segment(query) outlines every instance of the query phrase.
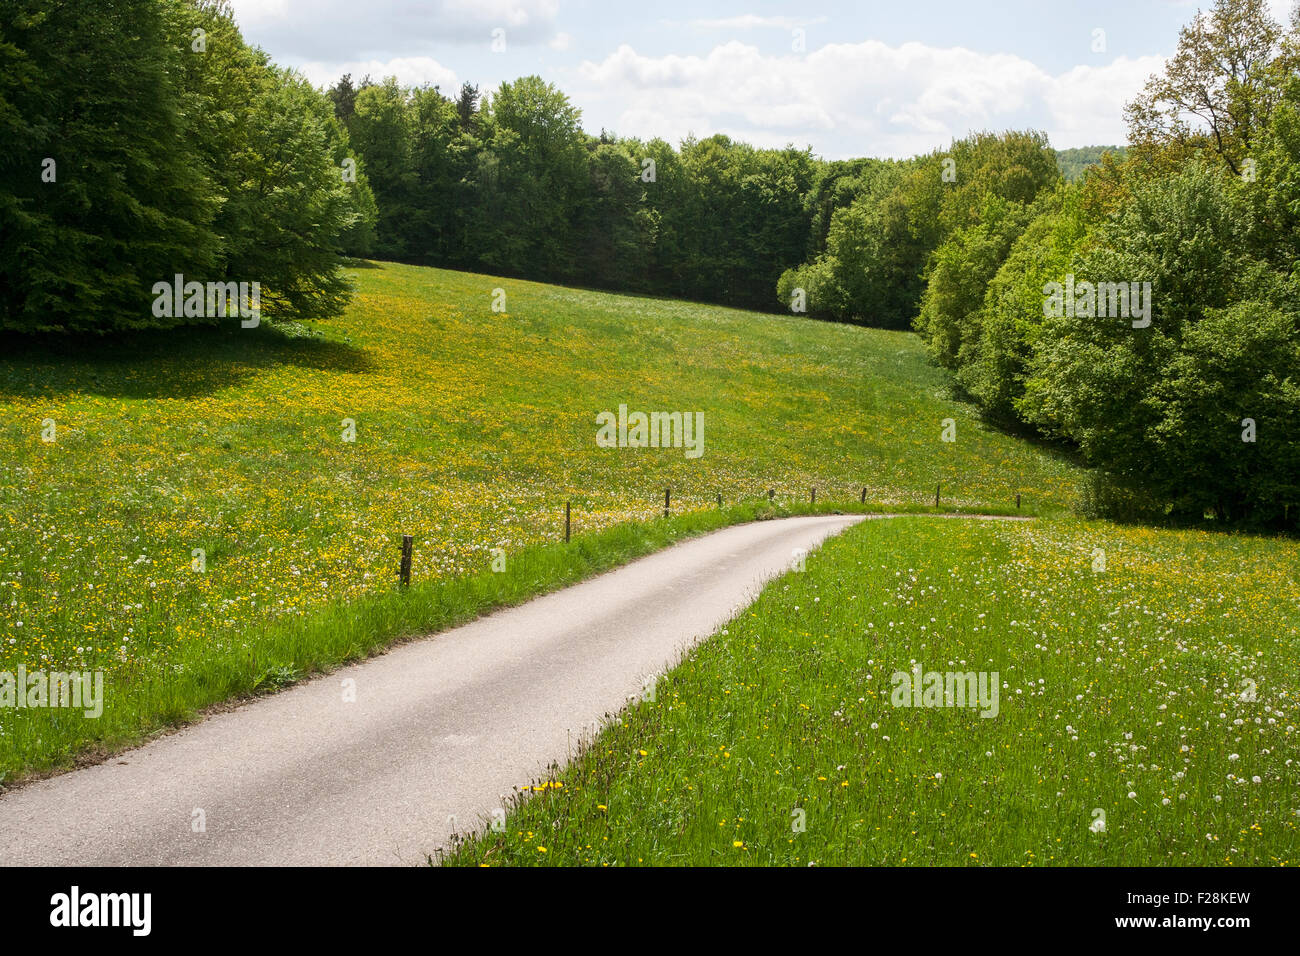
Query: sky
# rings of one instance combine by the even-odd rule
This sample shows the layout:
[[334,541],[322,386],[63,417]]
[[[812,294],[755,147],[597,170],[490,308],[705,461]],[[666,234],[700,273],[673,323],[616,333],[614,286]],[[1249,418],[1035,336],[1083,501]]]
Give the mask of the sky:
[[[1031,128],[1045,130],[1056,148],[1125,143],[1123,107],[1176,49],[1179,29],[1212,0],[1033,0],[845,2],[697,2],[660,0],[230,0],[246,39],[323,87],[344,73],[435,85],[452,95],[465,80],[485,91],[530,73],[558,86],[582,112],[585,129],[678,142],[689,134],[703,137],[720,132],[758,146],[807,146],[828,160],[858,156],[903,157],[930,151],[976,129]],[[1285,22],[1295,0],[1266,0],[1276,18]]]

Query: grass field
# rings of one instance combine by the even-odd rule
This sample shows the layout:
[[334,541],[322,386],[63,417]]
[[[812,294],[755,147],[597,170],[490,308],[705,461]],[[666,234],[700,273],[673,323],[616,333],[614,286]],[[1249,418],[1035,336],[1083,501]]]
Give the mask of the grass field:
[[[0,774],[68,765],[82,750],[118,746],[212,703],[284,682],[507,600],[516,600],[685,533],[760,513],[770,486],[782,511],[817,487],[819,508],[857,502],[865,486],[869,507],[925,509],[941,480],[945,508],[1006,509],[1021,492],[1027,513],[1060,514],[1075,496],[1078,473],[1063,460],[979,424],[968,407],[953,400],[914,336],[672,301],[622,296],[389,263],[356,268],[359,295],[343,319],[319,327],[185,332],[75,346],[5,340],[0,377],[0,669],[103,669],[107,709],[98,721],[47,711],[0,709]],[[689,459],[681,449],[615,449],[596,446],[596,414],[623,404],[641,411],[703,411],[705,454]],[[673,487],[674,509],[705,515],[719,493],[737,509],[624,540],[593,533],[659,514],[664,486]],[[561,534],[564,500],[573,499],[575,532],[588,540],[586,555],[540,558],[542,571],[514,559]],[[416,537],[412,596],[392,595],[402,533]],[[507,554],[508,575],[484,579],[495,547]],[[945,418],[955,420],[956,442],[940,441]],[[506,312],[490,309],[497,287],[506,290]],[[344,419],[355,422],[355,441],[344,441]]]
[[[818,509],[932,510],[935,482],[943,482],[943,509],[1007,511],[1019,492],[1036,523],[998,525],[918,517],[866,523],[832,542],[674,671],[555,780],[531,782],[505,833],[480,832],[451,857],[450,863],[1284,864],[1297,861],[1296,695],[1300,692],[1300,547],[1294,541],[1084,523],[1068,515],[1082,476],[1059,455],[982,426],[906,334],[389,264],[357,267],[358,298],[342,320],[315,328],[213,330],[76,346],[7,342],[0,378],[0,669],[103,669],[105,712],[96,720],[62,709],[0,709],[0,781],[96,758],[224,701],[255,694],[592,574],[692,534],[761,517]],[[633,410],[705,413],[705,451],[598,447],[595,415],[624,404]],[[892,674],[921,670],[998,673],[998,709],[894,707]],[[416,536],[413,587],[394,586],[400,534]],[[573,500],[576,540],[562,543],[564,500]],[[673,487],[673,518],[661,518],[663,487]],[[508,310],[492,312],[493,289],[505,289]],[[950,417],[957,441],[940,440]]]
[[[861,523],[809,557],[806,571],[789,573],[766,588],[758,602],[694,652],[597,738],[575,762],[548,781],[520,781],[522,800],[502,833],[480,831],[445,861],[463,865],[1296,865],[1300,857],[1300,544],[1198,532],[1155,531],[1065,520],[1011,525],[919,517]],[[997,673],[997,708],[896,706],[894,673],[920,670]]]

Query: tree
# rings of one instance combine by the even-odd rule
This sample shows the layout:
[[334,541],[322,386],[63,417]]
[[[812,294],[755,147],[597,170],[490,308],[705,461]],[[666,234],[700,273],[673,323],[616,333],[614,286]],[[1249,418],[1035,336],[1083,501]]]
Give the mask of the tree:
[[355,113],[355,103],[358,90],[353,86],[351,73],[342,76],[339,80],[328,92],[329,97],[333,105],[336,117],[350,131],[352,119]]
[[[1271,116],[1269,126],[1262,135],[1256,152],[1257,162],[1255,180],[1241,179],[1238,187],[1253,213],[1251,243],[1257,255],[1271,262],[1278,271],[1300,275],[1300,76],[1290,78]],[[1300,6],[1295,15],[1300,21]]]
[[805,199],[810,226],[805,259],[814,260],[825,252],[832,217],[835,212],[852,204],[854,200],[865,193],[880,194],[879,184],[893,163],[868,158],[818,163]]
[[1015,241],[999,269],[986,288],[974,339],[968,339],[960,353],[957,380],[991,416],[1009,424],[1017,419],[1028,363],[1041,334],[1044,317],[1044,287],[1071,272],[1071,264],[1088,230],[1079,189],[1060,185],[1050,193],[1045,193],[1035,205],[1037,214]]
[[593,143],[588,154],[588,175],[590,179],[575,221],[582,275],[595,284],[615,288],[646,289],[650,255],[655,240],[656,220],[653,212],[645,204],[645,186],[639,178],[640,166],[623,143]]
[[[1074,282],[1150,282],[1149,327],[1134,327],[1128,317],[1088,315],[1084,310],[1045,318],[1029,364],[1021,410],[1039,428],[1076,440],[1086,459],[1117,487],[1142,489],[1143,497],[1193,516],[1213,507],[1226,517],[1240,517],[1266,497],[1260,489],[1284,487],[1259,458],[1225,484],[1215,457],[1224,447],[1222,436],[1209,442],[1204,421],[1210,399],[1241,387],[1253,370],[1260,381],[1253,400],[1258,415],[1226,403],[1210,417],[1220,431],[1228,414],[1274,422],[1272,453],[1292,463],[1295,441],[1276,425],[1293,401],[1298,341],[1295,284],[1249,253],[1250,216],[1222,167],[1198,160],[1171,178],[1139,183],[1126,210],[1099,226],[1073,264]],[[1273,499],[1278,505],[1296,502],[1292,499]]]
[[1163,75],[1151,76],[1143,93],[1125,107],[1132,142],[1142,148],[1165,147],[1177,144],[1207,145],[1236,174],[1267,124],[1280,88],[1280,78],[1295,70],[1299,61],[1294,36],[1286,43],[1282,27],[1269,16],[1263,0],[1217,0],[1209,14],[1201,12],[1180,33],[1177,51],[1167,64]]
[[989,194],[977,221],[957,229],[935,250],[929,261],[926,284],[916,325],[933,360],[951,369],[961,368],[975,360],[981,335],[981,309],[984,303],[986,287],[996,274],[1014,243],[1037,212],[1035,207]]
[[232,199],[245,207],[241,225],[248,231],[243,246],[226,250],[227,275],[232,278],[256,280],[262,284],[262,307],[270,318],[323,319],[340,313],[350,297],[350,287],[339,269],[341,237],[362,215],[338,165],[333,164],[330,148],[334,118],[331,103],[304,79],[284,69],[271,69],[265,78],[260,94],[245,123],[248,133],[248,151],[243,159],[247,186]]
[[[635,140],[625,140],[627,148],[640,168],[640,176],[649,180],[643,182],[645,203],[656,224],[656,240],[650,253],[649,276],[650,287],[666,294],[681,296],[688,295],[693,288],[689,246],[694,223],[691,199],[693,191],[680,155],[672,145],[656,137],[645,144]],[[651,168],[654,178],[649,179]]]
[[[1060,177],[1053,154],[1043,133],[1010,131],[999,134],[983,132],[955,141],[947,152],[936,152],[901,165],[864,172],[862,188],[850,204],[833,210],[824,253],[806,266],[782,274],[776,288],[784,305],[794,288],[805,288],[811,312],[888,328],[908,328],[918,317],[930,258],[948,235],[982,221],[991,198],[1025,206]],[[925,336],[931,323],[928,316],[920,327]],[[967,301],[976,295],[967,290]]]
[[337,263],[346,242],[363,250],[374,219],[373,202],[362,170],[350,178],[342,161],[350,156],[346,131],[336,118],[332,101],[295,73],[272,66],[264,52],[246,45],[225,2],[201,2],[188,8],[187,36],[194,27],[204,30],[206,51],[182,60],[186,114],[192,118],[191,138],[200,145],[198,164],[221,198],[210,228],[220,237],[215,279],[260,283],[262,312],[270,319],[322,319],[340,313],[350,295]]
[[262,312],[269,318],[323,318],[341,311],[348,292],[338,270],[338,251],[349,230],[365,230],[365,180],[346,184],[338,161],[348,146],[327,99],[294,74],[272,68],[264,54],[245,45],[224,0],[107,0],[90,11],[26,0],[7,7],[0,28],[0,118],[9,148],[0,155],[0,227],[7,255],[0,257],[0,328],[102,332],[220,321],[229,318],[204,302],[200,315],[154,309],[155,284],[175,281],[260,283]]
[[155,317],[150,308],[152,284],[179,273],[206,273],[215,258],[216,240],[206,227],[214,212],[216,199],[186,133],[175,69],[183,56],[190,56],[188,33],[181,33],[179,7],[150,0],[107,0],[90,8],[14,0],[0,26],[0,46],[7,65],[0,83],[0,116],[7,146],[0,154],[0,229],[7,253],[0,260],[0,327],[25,331],[123,329],[168,326],[186,320]]
[[824,255],[808,265],[782,276],[777,289],[782,301],[788,305],[793,288],[803,288],[807,292],[809,312],[886,328],[909,328],[924,288],[923,272],[929,255],[937,241],[941,193],[941,174],[937,161],[917,160],[893,170],[848,205],[833,212]]
[[411,219],[417,176],[413,162],[413,124],[407,101],[408,95],[392,76],[380,83],[361,89],[357,95],[352,130],[352,144],[363,161],[378,211],[376,250],[382,255],[403,257],[411,253]]
[[456,186],[460,176],[460,167],[453,145],[459,134],[456,106],[435,87],[424,86],[410,92],[407,105],[410,121],[410,158],[414,180],[410,186],[410,207],[407,211],[404,242],[406,254],[422,261],[447,262],[453,255]]
[[500,85],[487,110],[484,147],[470,175],[475,198],[469,216],[468,240],[482,262],[496,269],[551,279],[575,276],[576,252],[572,219],[587,179],[585,136],[580,128],[581,114],[562,92],[534,75]]
[[1073,182],[1082,178],[1086,169],[1102,162],[1105,155],[1110,154],[1121,161],[1127,155],[1127,148],[1120,146],[1089,146],[1056,151],[1057,164],[1063,178],[1068,182]]
[[475,132],[478,109],[479,92],[478,87],[467,82],[463,82],[460,89],[456,103],[456,112],[461,130],[468,133]]
[[500,86],[490,104],[491,119],[496,126],[513,131],[524,148],[540,157],[558,162],[575,162],[579,156],[582,144],[581,113],[559,89],[534,74]]
[[1159,462],[1156,491],[1164,493],[1178,510],[1196,514],[1210,508],[1223,519],[1280,527],[1300,504],[1300,441],[1295,437],[1293,423],[1300,419],[1300,313],[1249,300],[1211,311],[1187,329],[1178,351],[1150,386],[1149,402],[1160,415],[1150,434],[1153,454]]
[[773,287],[787,266],[801,258],[807,243],[810,211],[805,199],[815,176],[815,162],[809,151],[788,147],[781,150],[747,150],[741,153],[742,162],[732,218],[734,233],[731,243],[737,247],[742,266],[728,281],[734,291],[735,301],[751,306],[767,304]]

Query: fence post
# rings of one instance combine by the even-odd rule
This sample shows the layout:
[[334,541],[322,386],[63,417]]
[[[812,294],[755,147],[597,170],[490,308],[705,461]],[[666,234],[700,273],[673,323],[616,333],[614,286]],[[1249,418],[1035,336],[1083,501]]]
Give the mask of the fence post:
[[867,491],[867,487],[863,487],[861,494],[861,503],[865,505],[865,499]]
[[1016,508],[1019,512],[1021,508],[1021,494],[1017,492],[1016,497]]
[[665,487],[664,504],[664,517],[669,518],[670,502],[670,489]]
[[936,510],[940,505],[940,493],[941,483],[936,484],[935,506]]
[[812,486],[811,491],[811,498],[810,503],[815,506],[816,498],[816,488]]
[[719,508],[723,505],[722,497],[721,493],[717,493],[717,504]]
[[774,497],[774,489],[769,488],[768,493],[768,497],[770,505],[773,501]]
[[571,502],[566,500],[565,513],[565,540],[566,544],[570,542],[571,528]]
[[410,535],[402,535],[402,548],[399,575],[400,584],[404,587],[409,586],[410,582],[413,546],[413,537]]

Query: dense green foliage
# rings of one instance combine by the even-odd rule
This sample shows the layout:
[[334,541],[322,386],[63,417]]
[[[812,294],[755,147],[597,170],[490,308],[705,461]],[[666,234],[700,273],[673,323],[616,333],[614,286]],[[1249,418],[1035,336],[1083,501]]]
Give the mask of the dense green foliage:
[[[1035,181],[1041,192],[1027,199],[980,187],[974,215],[965,204],[952,216],[948,193],[938,219],[940,238],[925,259],[923,292],[912,314],[929,352],[995,420],[1023,425],[1075,444],[1095,468],[1094,507],[1135,517],[1177,515],[1294,529],[1300,521],[1300,442],[1292,424],[1300,417],[1300,33],[1271,22],[1259,0],[1223,0],[1183,31],[1179,52],[1128,109],[1133,146],[1121,156],[1109,151],[1076,182]],[[868,255],[852,271],[869,274],[875,260]],[[870,315],[869,297],[859,311]]]
[[985,289],[983,306],[963,336],[962,360],[957,370],[958,381],[992,417],[1007,423],[1016,418],[1015,400],[1022,395],[1026,362],[1042,328],[1043,318],[1043,286],[1066,271],[1073,252],[1083,235],[1082,211],[1077,190],[1059,187],[1041,197],[1036,215],[1013,244],[1002,265]]
[[[1038,133],[1009,132],[1001,134],[979,133],[953,143],[950,149],[900,164],[869,168],[857,177],[854,197],[832,211],[824,250],[808,263],[783,273],[777,287],[778,298],[794,305],[798,289],[804,291],[808,312],[890,328],[905,328],[913,322],[926,290],[926,271],[942,260],[955,261],[952,250],[937,251],[944,244],[1006,246],[1008,240],[995,238],[1012,227],[1004,219],[1021,217],[1016,210],[1032,202],[1040,191],[1060,177],[1045,136]],[[944,320],[931,309],[922,311],[922,322],[927,326]],[[947,334],[936,327],[930,339]]]
[[[1071,267],[1077,283],[1115,281],[1140,277],[1154,288],[1149,328],[1136,328],[1124,318],[1077,315],[1046,318],[1031,358],[1021,410],[1030,421],[1077,440],[1086,456],[1125,487],[1139,488],[1153,500],[1193,515],[1211,507],[1224,518],[1282,519],[1285,503],[1300,500],[1300,444],[1289,431],[1300,412],[1300,338],[1294,285],[1248,254],[1248,218],[1225,171],[1197,162],[1177,174],[1140,185],[1124,209],[1096,228],[1088,248],[1077,251]],[[1242,440],[1250,419],[1255,425],[1254,440]]]
[[587,135],[581,127],[581,113],[562,92],[534,75],[501,85],[484,104],[473,87],[464,87],[455,101],[433,87],[403,88],[392,78],[376,84],[364,79],[358,89],[346,75],[328,93],[369,175],[379,209],[378,253],[387,257],[526,277],[664,294],[738,305],[769,306],[771,290],[782,270],[803,258],[813,217],[809,196],[822,165],[805,150],[760,150],[721,136],[685,141],[679,150],[664,142]]
[[1062,177],[1068,182],[1074,182],[1082,177],[1086,169],[1101,162],[1104,155],[1109,153],[1121,160],[1126,157],[1127,149],[1122,146],[1086,146],[1056,151],[1056,161]]
[[0,18],[0,130],[7,147],[0,156],[0,230],[6,254],[0,258],[0,328],[20,331],[140,329],[219,320],[214,314],[157,315],[153,285],[182,274],[187,281],[260,283],[262,312],[269,318],[316,318],[338,314],[348,292],[338,270],[338,254],[348,242],[364,247],[367,191],[363,174],[348,182],[340,165],[350,148],[325,96],[244,43],[224,3],[174,0],[109,0],[89,6],[13,0]]

